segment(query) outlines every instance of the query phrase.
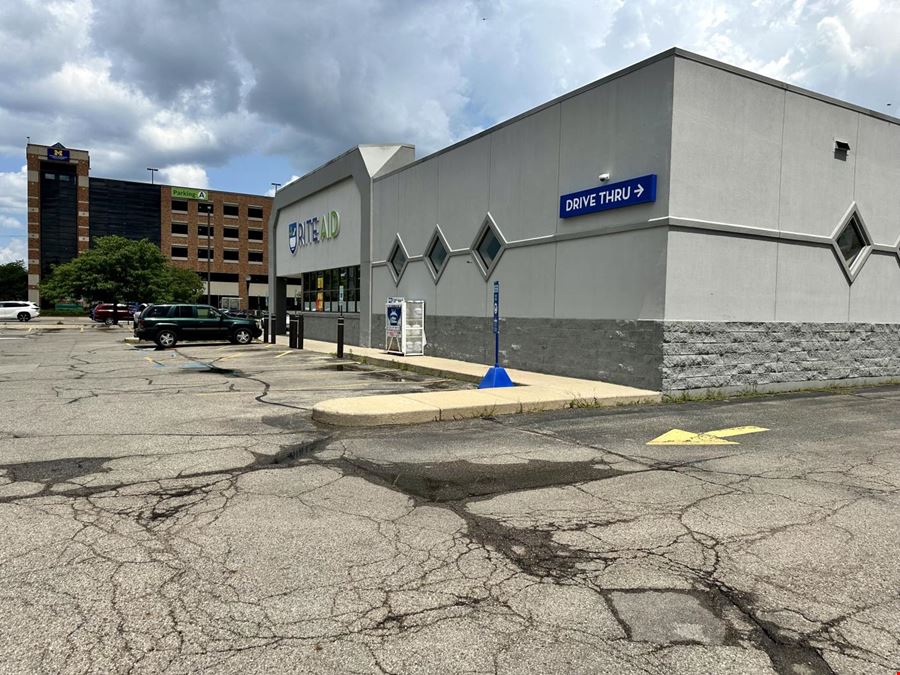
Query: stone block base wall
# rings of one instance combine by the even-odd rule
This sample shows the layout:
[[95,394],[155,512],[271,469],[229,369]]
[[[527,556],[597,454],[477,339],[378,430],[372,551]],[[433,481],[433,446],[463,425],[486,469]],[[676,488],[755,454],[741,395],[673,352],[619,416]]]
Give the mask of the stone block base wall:
[[662,390],[667,393],[720,387],[736,391],[761,391],[821,386],[839,381],[858,382],[900,379],[900,324],[839,323],[719,322],[666,322],[663,329],[662,358]]
[[[538,319],[509,318],[501,320],[500,359],[502,366],[552,374],[600,380],[656,390],[661,386],[662,337],[662,322],[648,321]],[[482,317],[426,316],[426,354],[484,364],[493,364],[494,342],[491,319]],[[384,315],[374,314],[372,328],[372,346],[384,348]]]

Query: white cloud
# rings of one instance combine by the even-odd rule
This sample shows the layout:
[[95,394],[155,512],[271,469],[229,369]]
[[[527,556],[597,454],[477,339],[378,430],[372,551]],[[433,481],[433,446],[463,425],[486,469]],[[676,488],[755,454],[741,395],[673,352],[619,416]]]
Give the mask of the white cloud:
[[[278,189],[281,189],[292,183],[301,177],[295,174],[281,184]],[[274,197],[276,189],[273,185],[265,194],[270,197]]]
[[163,182],[171,185],[196,188],[207,188],[209,183],[207,174],[203,167],[195,164],[181,164],[161,168],[160,172]]
[[27,203],[27,175],[26,168],[24,164],[18,172],[0,172],[0,231],[3,235],[0,239],[0,264],[20,260],[25,260],[27,255],[26,233]]
[[0,264],[26,259],[26,248],[24,239],[14,239],[4,246],[0,246]]
[[27,171],[24,164],[18,172],[0,172],[0,215],[5,216],[17,215],[24,216],[26,212],[27,202]]
[[25,225],[19,220],[10,216],[0,214],[0,231],[25,230]]
[[216,145],[215,134],[200,120],[192,120],[183,114],[166,111],[159,111],[151,121],[143,123],[138,130],[138,138],[151,148],[163,152],[173,152],[178,153],[186,151],[195,153],[204,148]]

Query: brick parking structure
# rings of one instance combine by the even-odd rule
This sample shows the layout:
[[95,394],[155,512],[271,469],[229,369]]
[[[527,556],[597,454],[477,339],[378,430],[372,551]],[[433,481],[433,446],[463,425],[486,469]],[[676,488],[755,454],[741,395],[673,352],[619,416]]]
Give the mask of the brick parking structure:
[[[97,237],[116,235],[137,240],[146,239],[159,246],[164,255],[179,267],[196,271],[205,283],[202,299],[206,299],[207,269],[210,279],[210,299],[216,306],[223,297],[239,298],[240,309],[265,309],[268,292],[267,253],[267,224],[273,201],[269,196],[190,188],[90,176],[90,158],[88,150],[70,149],[58,143],[52,146],[29,144],[26,150],[28,174],[28,292],[30,301],[40,302],[39,284],[50,272],[53,265],[64,263],[89,249]],[[203,210],[206,205],[213,207],[208,221],[213,229],[209,242],[213,257],[207,268],[206,240],[207,215]]]

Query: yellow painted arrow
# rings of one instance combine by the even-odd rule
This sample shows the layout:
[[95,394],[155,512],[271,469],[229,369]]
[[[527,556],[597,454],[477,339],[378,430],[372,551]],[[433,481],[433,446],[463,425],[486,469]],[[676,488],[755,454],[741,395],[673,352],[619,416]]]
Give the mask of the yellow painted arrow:
[[769,429],[756,426],[741,426],[700,433],[695,433],[679,429],[673,429],[649,441],[646,445],[735,445],[739,443],[724,439],[741,435],[768,431]]

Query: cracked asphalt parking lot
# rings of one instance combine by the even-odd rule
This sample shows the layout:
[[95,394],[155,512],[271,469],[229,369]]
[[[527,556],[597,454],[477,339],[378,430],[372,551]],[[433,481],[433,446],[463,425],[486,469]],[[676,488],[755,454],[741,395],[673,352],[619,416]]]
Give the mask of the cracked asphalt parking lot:
[[[466,387],[449,381],[351,364],[339,371],[330,357],[267,346],[184,345],[168,352],[122,344],[123,330],[26,331],[0,328],[0,673],[125,673],[418,673],[892,673],[900,669],[900,497],[900,387],[886,387],[822,394],[513,416],[403,428],[341,430],[312,423],[308,409],[318,400],[341,396]],[[649,446],[645,442],[673,428],[699,432],[745,425],[765,426],[767,432],[731,438],[735,445]]]

